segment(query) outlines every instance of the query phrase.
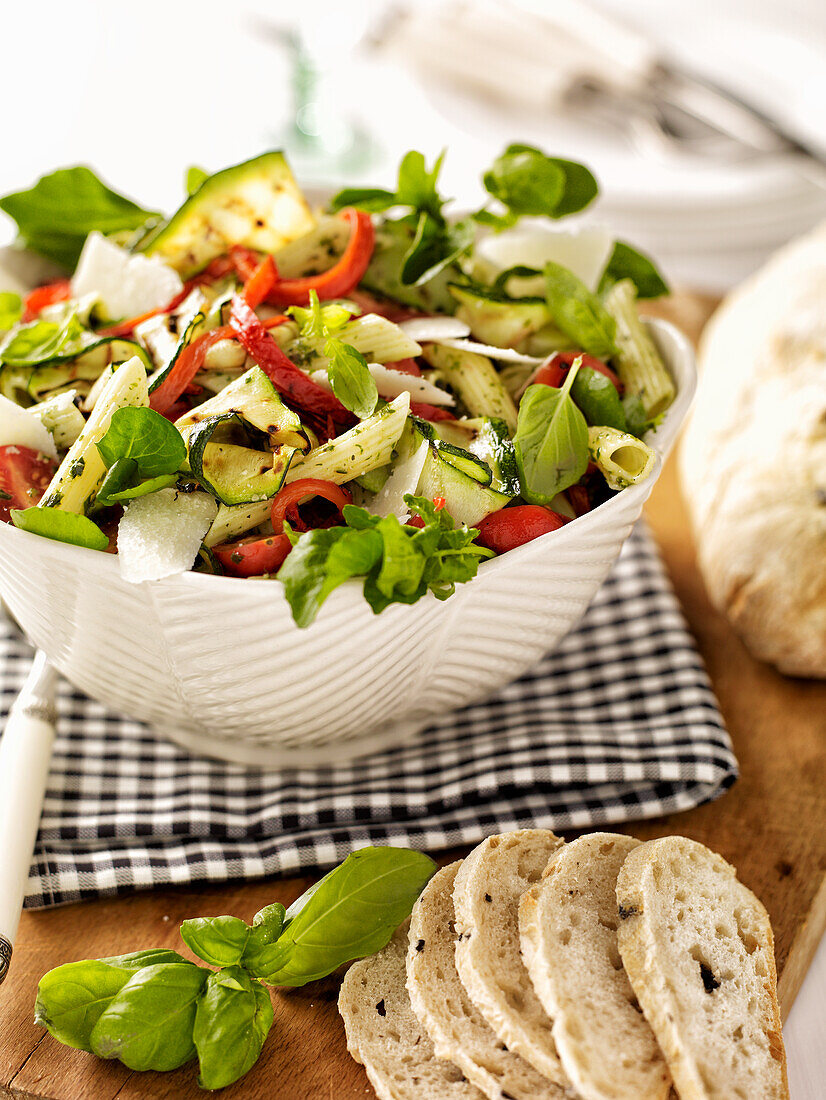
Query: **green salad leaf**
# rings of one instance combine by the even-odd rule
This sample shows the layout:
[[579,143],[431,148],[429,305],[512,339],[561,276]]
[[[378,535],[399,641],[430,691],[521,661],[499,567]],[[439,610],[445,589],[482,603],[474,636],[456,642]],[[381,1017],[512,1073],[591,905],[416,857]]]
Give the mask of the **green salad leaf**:
[[36,506],[22,510],[12,509],[10,513],[12,521],[15,527],[47,538],[96,550],[105,550],[108,546],[109,539],[97,525],[85,516],[63,511],[55,507],[46,507]]
[[230,966],[239,963],[244,954],[251,931],[251,927],[239,918],[232,916],[218,916],[209,918],[195,918],[182,921],[180,929],[181,938],[194,954],[213,966]]
[[78,166],[59,170],[44,176],[30,189],[0,197],[0,208],[16,222],[20,239],[25,246],[67,269],[74,269],[87,235],[95,229],[105,234],[138,229],[158,214],[146,210],[106,186],[87,166]]
[[12,292],[0,292],[0,331],[5,331],[10,329],[20,321],[23,313],[23,303],[20,295]]
[[90,1039],[92,1051],[100,1057],[119,1060],[130,1069],[140,1071],[152,1070],[165,1071],[177,1068],[195,1057],[193,1031],[198,1001],[210,972],[189,962],[157,964],[141,969],[130,978],[114,996],[93,1027]]
[[261,962],[263,971],[257,975],[271,985],[299,986],[328,975],[345,962],[374,953],[386,945],[400,922],[408,916],[417,897],[436,869],[435,863],[425,854],[411,850],[378,847],[363,849],[352,854],[289,908],[283,932]]
[[34,1022],[45,1028],[64,1045],[91,1052],[91,1032],[101,1014],[132,975],[147,967],[161,963],[185,963],[184,959],[176,952],[166,949],[151,949],[129,954],[95,960],[84,960],[65,964],[50,971],[40,979],[35,1006]]
[[399,166],[396,191],[379,188],[346,188],[337,193],[331,201],[330,208],[334,211],[350,206],[373,212],[383,212],[395,207],[407,207],[416,214],[427,213],[437,221],[443,221],[442,211],[445,201],[438,193],[437,183],[445,155],[444,150],[437,159],[432,169],[427,169],[424,155],[417,151],[409,151],[402,159]]
[[626,432],[626,418],[624,409],[615,385],[605,374],[584,366],[579,369],[571,388],[571,396],[589,424],[596,426],[609,426]]
[[577,276],[561,265],[550,261],[543,266],[546,286],[546,300],[555,324],[576,343],[578,348],[600,359],[607,359],[618,353],[615,341],[616,323],[596,295],[592,294]]
[[535,384],[528,387],[520,403],[514,444],[521,483],[521,494],[528,503],[548,505],[559,492],[578,482],[587,469],[589,459],[587,422],[569,394],[582,361],[576,359],[561,388]]
[[35,366],[61,356],[66,357],[79,354],[91,343],[95,342],[94,334],[85,330],[75,314],[71,312],[62,322],[39,320],[13,328],[0,343],[0,361],[10,366]]
[[245,1075],[258,1059],[273,1022],[274,1014],[270,995],[266,988],[239,966],[231,966],[209,975],[203,994],[198,1001],[193,1030],[193,1039],[198,1056],[200,1072],[198,1083],[202,1088],[212,1090],[226,1087]]
[[327,372],[334,394],[345,407],[361,419],[368,417],[374,412],[378,401],[378,393],[376,383],[370,372],[365,358],[352,346],[334,338],[329,338],[325,344],[324,351],[329,361]]
[[629,277],[635,285],[638,299],[655,298],[669,293],[669,289],[652,260],[623,241],[617,241],[599,283],[598,294],[603,297],[616,282]]
[[469,218],[450,224],[438,220],[424,211],[419,218],[413,240],[402,261],[400,276],[403,285],[418,286],[429,281],[469,250],[475,239],[475,231],[473,220]]
[[437,511],[428,499],[408,496],[405,501],[425,522],[423,529],[403,524],[393,515],[381,518],[351,504],[342,511],[346,526],[312,530],[294,537],[294,547],[278,573],[295,620],[301,628],[312,623],[326,598],[341,584],[354,577],[364,577],[364,594],[376,614],[392,603],[414,604],[429,591],[443,600],[453,593],[456,584],[472,579],[476,574],[480,559],[491,556],[491,552],[474,544],[478,531],[464,527],[457,528],[445,509]]
[[580,211],[594,199],[598,192],[596,180],[587,168],[575,162],[548,156],[536,147],[523,144],[511,144],[496,160],[490,170],[484,174],[483,181],[486,191],[507,207],[511,216],[531,215],[558,218]]
[[178,430],[163,416],[150,408],[136,407],[125,407],[115,410],[106,432],[96,445],[104,462],[110,467],[119,460],[128,459],[134,461],[141,477],[153,477],[177,471],[186,458],[186,446]]

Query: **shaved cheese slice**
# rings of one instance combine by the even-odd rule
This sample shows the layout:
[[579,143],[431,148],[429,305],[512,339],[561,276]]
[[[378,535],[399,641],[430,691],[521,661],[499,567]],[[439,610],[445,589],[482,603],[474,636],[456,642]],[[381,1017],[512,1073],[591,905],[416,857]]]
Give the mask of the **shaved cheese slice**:
[[57,452],[54,440],[50,432],[39,419],[4,396],[0,395],[0,446],[11,445],[27,447],[44,454],[53,459],[57,459]]
[[73,298],[94,293],[103,304],[108,315],[114,318],[133,317],[167,305],[184,287],[178,273],[158,258],[132,254],[112,242],[95,230],[86,239],[71,285]]
[[[483,237],[476,245],[476,254],[488,263],[498,272],[519,265],[540,269],[549,261],[556,262],[574,273],[591,291],[595,291],[612,251],[614,243],[613,235],[601,226],[587,226],[555,230],[544,226],[520,226],[513,229]],[[508,292],[516,296],[545,295],[544,282],[542,275],[531,278],[515,278],[508,281]]]
[[[379,393],[382,397],[392,399],[406,392],[415,400],[438,406],[455,406],[455,400],[451,394],[422,377],[394,370],[377,363],[369,363],[368,368],[375,381]],[[332,393],[332,389],[326,369],[311,372],[310,378]]]
[[456,349],[483,355],[490,358],[512,363],[520,363],[538,365],[544,362],[546,357],[538,357],[526,355],[509,348],[502,348],[462,339],[443,339],[433,342]]
[[402,322],[397,326],[409,337],[420,344],[424,342],[431,342],[449,338],[461,338],[470,335],[471,330],[469,326],[460,320],[452,317],[442,316],[417,318]]
[[408,494],[415,495],[424,465],[428,455],[428,442],[424,439],[420,446],[408,457],[396,463],[384,486],[374,497],[368,508],[371,513],[384,517],[393,513],[402,522],[409,517],[409,510],[403,498]]
[[121,574],[126,581],[137,584],[149,580],[156,580],[182,573],[191,568],[205,535],[217,515],[217,502],[205,492],[180,493],[171,487],[134,500],[127,506],[118,528],[118,552]]

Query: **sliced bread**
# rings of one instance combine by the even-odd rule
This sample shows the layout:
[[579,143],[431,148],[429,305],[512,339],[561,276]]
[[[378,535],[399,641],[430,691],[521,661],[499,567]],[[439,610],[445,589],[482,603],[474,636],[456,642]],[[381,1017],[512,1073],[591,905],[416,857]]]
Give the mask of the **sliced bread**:
[[440,871],[432,878],[415,905],[411,919],[407,960],[407,987],[413,1009],[432,1040],[436,1055],[451,1061],[491,1100],[559,1100],[567,1094],[559,1085],[545,1078],[500,1040],[471,1001],[460,980],[455,961],[455,921],[452,896],[454,883],[461,862],[456,862]]
[[664,1053],[681,1100],[783,1100],[788,1097],[785,1056],[777,998],[773,935],[766,909],[737,879],[735,870],[719,856],[693,840],[672,836],[644,843],[629,854],[619,874],[616,891],[619,917],[618,941],[621,956],[636,995]]
[[653,1033],[642,1014],[620,958],[617,940],[616,878],[628,853],[638,846],[639,841],[619,834],[597,833],[579,838],[557,851],[540,882],[526,893],[520,905],[519,919],[523,956],[537,996],[553,1020],[553,1036],[566,1073],[583,1100],[665,1100],[670,1090],[670,1075]]
[[368,1077],[380,1100],[483,1100],[483,1095],[452,1063],[435,1057],[432,1043],[412,1010],[406,988],[405,959],[408,941],[406,921],[396,932],[388,945],[376,955],[352,965],[344,978],[339,997],[339,1010],[344,1021],[348,1050],[355,1060],[364,1065]]
[[518,913],[520,896],[539,880],[548,862],[565,842],[547,830],[527,829],[491,836],[478,845],[463,862],[455,881],[453,893],[458,938],[455,955],[457,970],[470,999],[502,1042],[536,1068],[540,1073],[561,1085],[568,1083],[558,1056],[551,1029],[551,1021],[532,986],[520,952]]

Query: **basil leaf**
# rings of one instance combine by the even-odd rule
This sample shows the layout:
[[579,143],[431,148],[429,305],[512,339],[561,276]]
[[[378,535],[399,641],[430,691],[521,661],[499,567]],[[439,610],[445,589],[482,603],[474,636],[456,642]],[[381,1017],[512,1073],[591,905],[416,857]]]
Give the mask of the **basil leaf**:
[[91,1033],[91,1050],[100,1057],[118,1059],[130,1069],[164,1071],[178,1068],[195,1056],[193,1033],[197,1002],[210,972],[191,963],[153,965],[137,971],[115,995],[98,1019]]
[[589,170],[579,163],[548,156],[536,147],[522,144],[511,144],[483,177],[485,189],[508,208],[511,215],[542,215],[557,218],[579,211],[589,204],[598,192],[598,185]]
[[10,329],[19,322],[23,312],[23,304],[20,295],[10,292],[2,292],[0,295],[0,331],[2,331]]
[[336,339],[329,339],[325,345],[325,355],[329,358],[328,375],[334,394],[345,407],[361,419],[369,417],[375,409],[378,401],[378,391],[365,359],[355,348]]
[[34,1017],[35,1024],[46,1028],[54,1038],[64,1044],[80,1050],[91,1051],[91,1033],[100,1016],[120,990],[130,979],[130,973],[106,960],[85,960],[62,965],[50,971],[42,977],[38,986]]
[[382,212],[397,204],[396,193],[383,188],[345,188],[338,192],[330,202],[330,210],[334,212],[347,207],[353,207],[370,212]]
[[544,385],[530,385],[520,401],[514,445],[521,483],[521,496],[532,504],[549,504],[556,494],[576,483],[586,471],[589,459],[587,425],[583,415],[571,399],[569,392],[577,373],[576,360],[561,389]]
[[188,197],[195,193],[210,175],[206,170],[196,165],[192,165],[187,170],[185,180],[185,186]]
[[306,627],[314,620],[323,603],[332,591],[351,577],[368,574],[382,553],[382,538],[373,531],[360,532],[339,527],[327,529],[314,529],[299,538],[278,573],[278,578],[284,585],[286,599],[290,605],[294,619],[299,627]]
[[482,208],[470,215],[476,223],[491,229],[495,232],[500,232],[516,225],[519,219],[519,215],[509,211],[503,214],[497,214],[485,208]]
[[633,248],[625,242],[617,241],[599,283],[598,294],[602,296],[617,282],[625,278],[630,278],[636,287],[638,298],[655,298],[669,293],[668,287],[651,259]]
[[61,355],[80,354],[86,345],[95,341],[94,335],[84,330],[76,316],[73,312],[61,323],[49,321],[37,321],[18,327],[9,332],[0,346],[0,360],[11,366],[35,366]]
[[248,942],[251,930],[250,926],[239,918],[231,916],[219,916],[211,918],[197,918],[184,920],[180,927],[181,938],[193,953],[211,965],[220,966],[231,966],[240,962]]
[[283,927],[286,913],[284,906],[279,903],[273,903],[257,913],[253,919],[253,925],[240,964],[252,972],[256,972],[259,965],[262,952],[278,939]]
[[661,418],[650,419],[646,413],[641,398],[638,394],[630,394],[623,397],[622,404],[626,420],[626,432],[641,439],[646,432],[657,426]]
[[546,287],[546,300],[554,322],[563,332],[574,340],[580,349],[601,359],[607,359],[618,353],[615,341],[616,323],[596,296],[592,294],[576,275],[557,263],[547,262],[543,269]]
[[441,212],[444,202],[439,195],[436,186],[445,156],[444,149],[437,159],[432,169],[428,172],[423,154],[416,151],[409,151],[403,158],[400,164],[398,176],[396,199],[398,205],[409,206],[415,210],[428,212],[436,221],[442,218]]
[[[95,503],[105,506],[124,502],[168,488],[176,486],[179,480],[178,474],[170,474],[158,476],[117,491],[109,491],[106,487],[109,480],[109,476],[113,474],[120,463],[115,463],[103,483],[95,498]],[[132,463],[127,458],[126,463]]]
[[506,206],[513,215],[553,215],[564,194],[565,173],[549,159],[533,150],[517,149],[511,147],[498,157],[489,171],[484,174],[483,183],[486,190]]
[[598,371],[582,366],[577,374],[571,389],[571,396],[589,424],[597,426],[609,426],[626,432],[626,419],[625,412],[616,387],[607,376]]
[[93,1027],[106,1007],[135,972],[157,963],[186,962],[178,953],[166,949],[152,949],[129,954],[95,960],[83,960],[62,965],[48,972],[40,979],[35,1006],[34,1022],[48,1030],[58,1041],[77,1049],[91,1051],[90,1038]]
[[359,311],[352,304],[334,300],[325,302],[322,306],[314,289],[309,291],[309,307],[289,306],[287,312],[299,325],[299,336],[303,338],[320,339],[331,337],[346,325],[354,314]]
[[200,1064],[199,1085],[205,1089],[218,1089],[226,1087],[244,1076],[257,1061],[272,1024],[274,1015],[270,994],[259,982],[253,979],[240,967],[232,966],[209,975],[202,998],[198,1001],[193,1030],[193,1037]]
[[163,963],[184,963],[188,962],[175,950],[157,948],[116,956],[103,958],[96,961],[133,973],[148,966]]
[[40,507],[36,506],[22,510],[12,509],[10,513],[13,524],[18,528],[47,538],[96,550],[107,550],[109,539],[88,517],[64,511],[54,507]]
[[75,266],[86,237],[93,229],[108,234],[124,230],[139,229],[149,218],[157,216],[107,187],[88,167],[79,166],[56,171],[43,177],[29,190],[13,193],[0,198],[0,208],[17,223],[20,238],[27,247],[69,269]]
[[435,220],[430,214],[423,212],[419,219],[414,238],[403,259],[400,275],[403,285],[419,286],[431,280],[472,246],[475,239],[475,231],[472,219],[464,219],[451,225],[445,225]]
[[410,207],[413,211],[426,213],[441,225],[444,220],[441,212],[445,202],[438,193],[436,186],[445,154],[441,154],[430,171],[427,170],[423,153],[410,150],[403,158],[399,167],[396,192],[380,188],[348,188],[341,191],[333,198],[329,208],[334,211],[350,205],[371,212],[382,212],[397,206]]
[[265,961],[266,972],[258,975],[272,985],[300,986],[330,974],[345,962],[370,955],[384,947],[400,923],[409,915],[420,892],[436,869],[434,862],[423,853],[401,848],[381,847],[364,849],[354,853],[317,885],[309,898],[288,921]]
[[142,477],[155,477],[176,472],[187,457],[186,446],[179,432],[165,417],[150,408],[136,407],[125,407],[116,410],[112,416],[109,427],[96,446],[107,466],[111,467],[119,460],[130,459],[136,463],[138,473]]

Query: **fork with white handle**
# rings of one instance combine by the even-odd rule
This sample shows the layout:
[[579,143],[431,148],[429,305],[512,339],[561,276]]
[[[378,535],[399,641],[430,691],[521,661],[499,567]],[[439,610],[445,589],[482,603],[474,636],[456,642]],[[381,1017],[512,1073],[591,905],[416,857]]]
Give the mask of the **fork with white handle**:
[[57,674],[43,653],[38,650],[27,680],[12,707],[0,743],[0,985],[8,973],[21,912],[45,794],[55,733],[56,710],[55,701]]

